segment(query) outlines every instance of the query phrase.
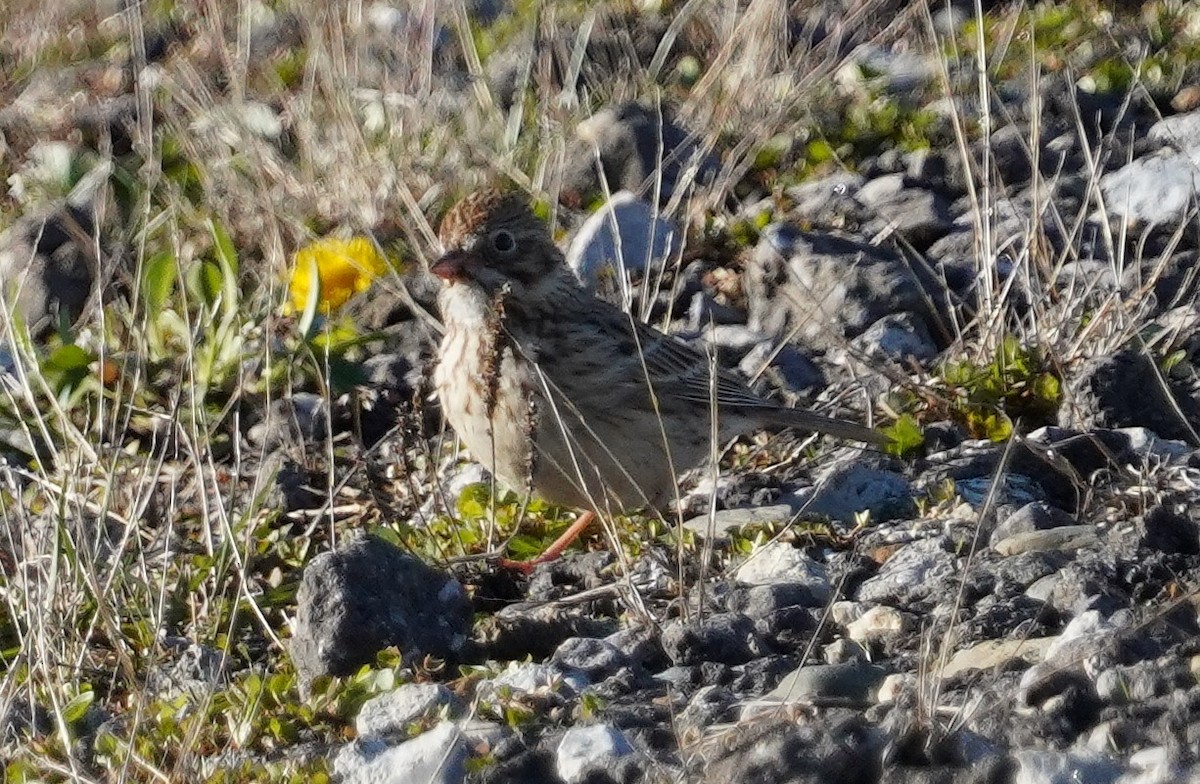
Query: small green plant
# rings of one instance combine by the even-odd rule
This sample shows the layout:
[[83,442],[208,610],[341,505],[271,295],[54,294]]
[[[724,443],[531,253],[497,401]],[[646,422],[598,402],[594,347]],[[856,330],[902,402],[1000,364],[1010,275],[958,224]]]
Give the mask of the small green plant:
[[991,361],[981,364],[967,360],[948,361],[942,365],[931,386],[924,390],[904,390],[893,395],[890,402],[893,410],[902,412],[895,424],[884,431],[893,439],[892,453],[903,454],[920,446],[918,422],[949,419],[964,426],[970,437],[1001,441],[1011,436],[1015,421],[1030,429],[1052,422],[1062,400],[1061,382],[1038,349],[1022,345],[1010,335],[1002,340]]

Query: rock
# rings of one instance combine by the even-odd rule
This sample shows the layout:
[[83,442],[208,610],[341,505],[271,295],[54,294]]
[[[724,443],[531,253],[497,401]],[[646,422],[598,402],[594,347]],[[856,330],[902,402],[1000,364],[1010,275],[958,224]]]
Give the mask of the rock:
[[627,191],[613,193],[612,199],[586,219],[570,242],[566,252],[567,263],[587,288],[615,296],[622,289],[614,277],[618,274],[635,273],[640,275],[667,265],[679,251],[682,241],[679,230],[673,222],[661,217],[653,206]]
[[1012,754],[1019,766],[1014,781],[1019,781],[1023,784],[1069,784],[1073,782],[1086,782],[1090,784],[1109,784],[1116,781],[1123,771],[1113,759],[1096,754],[1086,754],[1045,750],[1021,749]]
[[912,618],[894,608],[882,605],[878,605],[869,609],[856,619],[846,626],[846,634],[850,640],[862,643],[890,635],[894,635],[913,627]]
[[0,284],[4,301],[10,303],[35,339],[40,339],[57,330],[71,328],[82,314],[96,283],[95,238],[96,230],[90,209],[68,205],[60,209],[22,217],[0,235]]
[[793,502],[805,514],[825,516],[844,523],[853,523],[859,514],[866,512],[876,521],[891,519],[906,513],[913,507],[914,490],[904,476],[894,471],[872,467],[856,457],[833,462],[818,474],[815,485],[795,494]]
[[759,586],[778,584],[800,584],[809,594],[815,603],[824,603],[831,591],[828,575],[824,566],[810,558],[802,551],[785,542],[771,542],[755,549],[745,561],[735,569],[733,576],[741,584]]
[[840,638],[823,647],[823,655],[824,663],[829,664],[864,663],[869,661],[870,655],[866,648],[860,643],[844,638]]
[[1163,150],[1157,154],[1136,159],[1117,170],[1101,177],[1100,186],[1109,219],[1124,219],[1142,227],[1161,226],[1169,230],[1174,228],[1186,214],[1200,187],[1200,169],[1188,155],[1171,150]]
[[936,192],[917,187],[907,182],[904,174],[890,174],[866,182],[857,192],[856,198],[879,216],[864,227],[864,234],[871,237],[896,231],[918,250],[923,250],[953,229],[953,218],[948,200]]
[[991,533],[990,542],[993,547],[1002,540],[1012,535],[1070,525],[1075,522],[1073,517],[1065,512],[1042,501],[1035,501],[1021,506],[1017,511],[1002,520]]
[[843,664],[817,664],[805,665],[786,675],[776,687],[753,706],[746,708],[750,714],[756,713],[758,707],[794,703],[835,704],[847,702],[858,703],[870,703],[875,701],[875,691],[889,671],[885,668],[871,663],[851,662]]
[[395,645],[407,661],[430,655],[453,660],[462,655],[467,645],[472,609],[463,588],[454,579],[377,537],[362,537],[334,551],[318,555],[306,566],[297,595],[297,612],[291,651],[304,690],[320,675],[348,675],[364,664],[373,663],[379,650]]
[[938,349],[923,319],[911,313],[902,313],[885,317],[873,323],[865,332],[854,339],[850,344],[855,349],[852,355],[870,365],[886,359],[910,368],[914,363],[920,365],[937,357]]
[[1160,504],[1150,509],[1139,521],[1142,532],[1140,547],[1167,553],[1176,553],[1184,555],[1200,555],[1200,525],[1194,517],[1187,516],[1182,510],[1177,511]]
[[452,703],[454,697],[444,685],[432,683],[412,683],[401,685],[391,691],[374,696],[364,702],[355,719],[355,728],[360,739],[371,736],[384,737],[392,735],[401,735],[407,731],[408,725],[430,715],[432,711]]
[[169,637],[162,641],[162,645],[170,654],[170,660],[156,666],[147,673],[146,684],[149,690],[163,700],[172,700],[181,694],[191,698],[208,693],[226,680],[226,654],[222,651],[211,647],[193,643],[183,638]]
[[551,658],[551,663],[566,671],[577,671],[583,673],[592,683],[597,683],[618,673],[621,669],[629,667],[633,664],[623,652],[610,643],[600,639],[575,637],[567,639],[560,645]]
[[1019,662],[1025,666],[1030,666],[1043,660],[1046,650],[1055,638],[1046,638],[1005,640],[988,640],[957,651],[949,660],[939,675],[947,680],[962,673],[978,670],[991,672],[1009,668],[1013,662]]
[[586,770],[609,767],[621,758],[633,754],[635,750],[622,732],[614,727],[601,724],[587,727],[573,727],[566,732],[557,747],[555,768],[558,775],[566,784],[578,784],[586,780]]
[[838,346],[843,337],[854,337],[864,332],[871,324],[888,315],[908,312],[937,319],[941,318],[930,310],[930,303],[941,303],[940,284],[920,266],[911,264],[896,254],[840,235],[800,230],[783,224],[773,224],[765,229],[742,278],[749,306],[748,325],[752,329],[778,339],[787,339],[818,348]]
[[666,204],[678,191],[711,181],[720,166],[715,158],[701,150],[692,134],[656,109],[633,102],[626,102],[601,110],[576,127],[577,140],[568,151],[564,169],[562,192],[564,198],[578,205],[587,203],[593,194],[607,192],[626,190],[653,201],[657,182],[659,205]]
[[[1059,414],[1060,425],[1090,429],[1099,428],[1146,427],[1161,438],[1188,441],[1191,437],[1187,423],[1194,427],[1200,422],[1200,391],[1160,373],[1153,360],[1137,348],[1129,348],[1110,355],[1087,360],[1068,380],[1065,399],[1072,404],[1061,407]],[[1160,381],[1164,377],[1166,390]],[[1180,411],[1186,421],[1180,421]]]
[[496,703],[508,700],[514,697],[543,699],[553,703],[561,702],[561,697],[575,696],[589,685],[589,681],[582,673],[566,672],[554,665],[541,663],[511,661],[505,670],[494,677],[481,680],[476,687],[476,697],[479,701]]
[[1051,550],[1075,550],[1083,548],[1095,548],[1100,546],[1101,541],[1094,526],[1080,526],[1068,525],[1045,530],[1037,530],[1013,534],[993,544],[991,549],[1000,555],[1008,557],[1028,552]]
[[726,598],[726,606],[732,611],[742,613],[754,619],[766,618],[785,609],[793,607],[822,607],[829,600],[830,588],[828,581],[818,581],[812,584],[801,582],[785,582],[763,585],[733,586]]
[[393,746],[377,739],[361,740],[346,745],[334,755],[332,765],[336,779],[344,784],[410,784],[415,781],[424,784],[460,784],[464,781],[469,750],[460,730],[453,722],[443,722],[413,739]]
[[891,602],[904,606],[912,593],[931,590],[937,583],[955,574],[957,570],[957,559],[943,548],[941,539],[935,537],[914,542],[904,546],[883,564],[878,573],[860,585],[856,595],[857,601],[870,603]]
[[718,510],[711,514],[700,515],[684,521],[684,528],[702,536],[713,536],[717,539],[725,539],[730,532],[748,525],[757,525],[785,523],[793,518],[795,510],[790,504],[776,504],[768,506],[750,507]]
[[1180,114],[1163,118],[1150,127],[1146,134],[1148,139],[1167,144],[1188,155],[1195,164],[1200,165],[1200,111],[1192,111],[1185,114]]
[[719,613],[685,621],[679,620],[670,621],[664,626],[662,634],[662,647],[673,663],[682,665],[715,662],[732,665],[742,664],[763,654],[763,649],[752,620],[744,615],[733,613]]

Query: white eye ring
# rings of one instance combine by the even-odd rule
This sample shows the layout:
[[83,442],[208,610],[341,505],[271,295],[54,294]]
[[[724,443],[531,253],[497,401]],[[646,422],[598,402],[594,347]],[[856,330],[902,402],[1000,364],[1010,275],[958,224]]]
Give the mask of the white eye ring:
[[494,250],[501,254],[508,255],[516,250],[517,244],[515,237],[512,232],[506,229],[498,229],[490,234],[490,242]]

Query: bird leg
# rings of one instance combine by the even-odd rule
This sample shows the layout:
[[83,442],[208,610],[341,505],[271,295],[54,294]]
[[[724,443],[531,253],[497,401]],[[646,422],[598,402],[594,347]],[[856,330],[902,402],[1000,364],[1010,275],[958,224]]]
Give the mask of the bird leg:
[[552,561],[560,557],[569,545],[574,542],[596,517],[595,512],[589,510],[580,513],[576,520],[569,526],[567,530],[538,556],[526,561],[514,561],[506,559],[500,559],[499,564],[501,568],[516,571],[526,575],[530,574],[535,566]]

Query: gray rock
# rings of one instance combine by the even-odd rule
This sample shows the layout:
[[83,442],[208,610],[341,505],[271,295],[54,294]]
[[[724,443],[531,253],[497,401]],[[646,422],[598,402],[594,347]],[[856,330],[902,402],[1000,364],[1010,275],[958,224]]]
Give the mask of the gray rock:
[[1185,216],[1200,189],[1200,169],[1188,155],[1172,150],[1164,150],[1155,155],[1136,159],[1117,170],[1101,177],[1100,186],[1108,217],[1122,219],[1144,226],[1162,226],[1171,230]]
[[583,691],[590,683],[586,676],[577,672],[566,672],[558,666],[543,663],[511,661],[505,670],[493,678],[483,679],[476,685],[476,696],[478,700],[488,702],[501,702],[513,696],[526,696],[560,701],[560,698],[571,697]]
[[662,267],[678,253],[682,245],[682,238],[675,224],[659,215],[654,207],[626,190],[612,194],[612,199],[585,220],[570,242],[566,252],[566,261],[587,288],[612,294],[622,290],[613,276],[627,272],[642,273]]
[[92,293],[96,281],[94,256],[95,228],[90,210],[68,205],[58,210],[22,217],[0,235],[0,284],[4,301],[11,303],[35,340],[61,328],[68,329],[79,319]]
[[[845,230],[857,230],[859,225],[869,219],[869,210],[855,197],[866,180],[861,175],[840,171],[825,177],[812,180],[787,188],[786,194],[793,205],[788,217],[798,222]],[[769,230],[762,235],[763,239],[773,244],[777,252],[787,255],[791,253],[790,240],[783,232]]]
[[757,705],[747,706],[748,713],[752,715],[765,705],[774,705],[798,702],[835,702],[870,703],[875,700],[875,691],[888,673],[887,668],[869,663],[851,662],[843,664],[816,664],[803,666],[784,677],[777,687],[763,697]]
[[1014,752],[1013,756],[1018,766],[1014,780],[1026,784],[1075,784],[1080,781],[1089,784],[1109,784],[1116,781],[1122,772],[1122,767],[1109,757],[1091,753],[1061,752],[1046,750],[1021,749]]
[[589,680],[595,683],[615,674],[623,668],[629,667],[632,663],[624,653],[612,644],[601,639],[573,637],[566,640],[560,645],[551,658],[551,663],[566,671],[577,671],[586,675]]
[[700,515],[684,521],[685,528],[701,536],[713,536],[717,539],[727,538],[730,532],[747,525],[758,525],[787,522],[794,516],[795,510],[790,504],[776,504],[767,506],[718,510],[711,514]]
[[605,723],[586,727],[573,727],[566,732],[557,747],[555,767],[559,777],[568,784],[576,784],[585,780],[587,770],[610,766],[621,758],[635,753],[634,748],[621,730]]
[[919,250],[923,250],[952,229],[953,221],[949,201],[944,197],[932,191],[913,186],[907,182],[904,174],[890,174],[867,182],[858,191],[856,198],[876,214],[876,219],[868,223],[864,230],[868,237],[894,232],[898,233]]
[[147,673],[146,683],[149,690],[164,700],[174,699],[177,695],[187,695],[191,697],[208,694],[226,679],[226,654],[222,651],[211,647],[193,643],[183,638],[169,637],[162,640],[162,645],[169,655],[169,661],[156,666]]
[[990,537],[990,542],[993,546],[1000,541],[1012,535],[1068,525],[1072,525],[1075,521],[1071,515],[1043,501],[1036,501],[1021,506],[1017,511],[1003,519],[996,527]]
[[874,520],[887,520],[907,512],[912,508],[914,491],[904,476],[896,472],[872,467],[857,459],[848,459],[832,463],[819,474],[815,485],[795,494],[795,503],[807,514],[822,515],[844,523],[853,523],[859,513],[868,512]]
[[840,638],[825,646],[822,651],[824,662],[828,664],[865,663],[870,661],[870,653],[861,643],[844,638]]
[[[762,586],[776,584],[801,584],[815,597],[828,597],[831,591],[828,574],[824,566],[806,555],[803,551],[785,542],[770,542],[754,550],[734,572],[734,579],[745,585]],[[816,598],[820,604],[824,599]]]
[[992,550],[1002,556],[1009,557],[1028,552],[1052,550],[1076,550],[1084,548],[1096,548],[1102,545],[1095,526],[1068,525],[1044,530],[1036,530],[1012,534],[992,545]]
[[790,607],[822,607],[828,599],[829,587],[827,582],[815,583],[816,593],[808,585],[798,582],[762,585],[734,586],[726,598],[726,605],[732,611],[744,614],[755,619],[763,619]]
[[1147,137],[1151,140],[1168,144],[1189,156],[1195,164],[1200,165],[1200,110],[1166,117],[1152,125],[1147,132]]
[[930,303],[941,303],[940,284],[923,268],[909,263],[893,252],[832,233],[808,232],[777,223],[766,228],[742,277],[749,307],[748,324],[751,329],[777,339],[787,339],[820,348],[838,346],[843,337],[860,335],[873,323],[890,314],[905,312],[938,318],[930,309]]
[[459,728],[452,722],[444,722],[411,740],[391,746],[378,739],[362,740],[346,745],[334,755],[332,767],[337,780],[345,784],[410,784],[415,781],[424,784],[461,784],[465,779],[469,748]]
[[384,737],[405,732],[408,725],[430,715],[434,710],[452,703],[453,695],[444,685],[432,683],[413,683],[401,685],[391,691],[374,696],[363,703],[355,719],[355,726],[359,739],[373,736]]
[[1080,427],[1084,429],[1142,427],[1154,432],[1161,438],[1188,441],[1192,438],[1187,423],[1200,423],[1200,390],[1186,380],[1176,380],[1160,372],[1151,358],[1135,347],[1089,360],[1076,370],[1068,380],[1065,399],[1072,404],[1061,407],[1058,421],[1065,427]]
[[471,605],[461,585],[451,577],[427,565],[393,545],[372,536],[354,540],[335,551],[317,555],[305,569],[297,595],[296,623],[290,650],[304,690],[319,675],[348,675],[364,664],[373,663],[378,650],[395,645],[408,661],[428,654],[453,660],[465,652],[472,613]]
[[857,359],[865,359],[869,365],[873,361],[887,360],[909,366],[913,363],[922,364],[937,357],[938,349],[923,318],[911,313],[902,313],[887,316],[873,323],[865,332],[854,339],[851,344],[854,348],[853,356]]
[[878,573],[860,585],[855,598],[861,602],[874,603],[896,601],[909,596],[913,591],[926,589],[935,583],[954,574],[957,569],[957,559],[943,548],[941,539],[935,537],[914,542],[904,546],[883,564]]
[[752,619],[745,615],[734,613],[720,613],[687,620],[673,620],[664,625],[662,636],[662,647],[673,663],[683,665],[711,662],[733,665],[742,664],[763,655],[763,646]]
[[577,139],[568,151],[563,176],[563,198],[578,205],[586,203],[592,195],[604,192],[601,183],[606,183],[608,193],[625,189],[652,201],[657,182],[660,204],[665,204],[677,192],[711,181],[720,166],[717,160],[699,148],[693,135],[654,108],[629,101],[599,111],[576,127]]

